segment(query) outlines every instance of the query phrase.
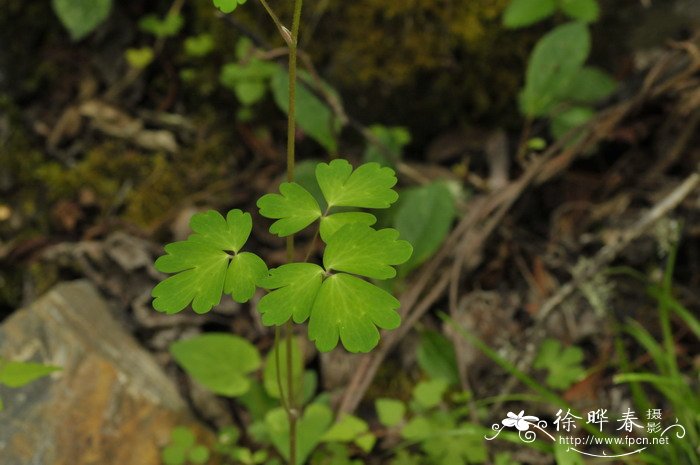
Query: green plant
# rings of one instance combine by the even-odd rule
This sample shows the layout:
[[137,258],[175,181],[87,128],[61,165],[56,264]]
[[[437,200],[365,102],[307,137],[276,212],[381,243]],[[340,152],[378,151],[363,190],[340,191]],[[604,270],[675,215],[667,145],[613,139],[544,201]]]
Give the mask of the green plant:
[[573,383],[582,379],[586,373],[581,364],[584,358],[583,350],[575,346],[563,347],[559,341],[554,339],[546,339],[541,345],[533,364],[533,368],[546,369],[548,373],[546,379],[546,383],[551,387],[557,389],[568,389]]
[[[0,384],[12,388],[20,388],[34,381],[49,375],[62,369],[58,367],[30,362],[21,362],[11,361],[0,358]],[[0,411],[3,411],[3,402],[0,397]]]
[[186,464],[199,465],[207,463],[210,457],[210,452],[209,448],[201,444],[197,444],[195,434],[191,429],[182,426],[174,428],[171,434],[170,443],[162,450],[161,457],[164,465],[182,465]]
[[61,22],[70,34],[71,38],[75,41],[82,39],[95,29],[107,18],[112,7],[112,0],[52,0],[52,6],[54,11]]
[[[258,287],[270,290],[258,303],[263,324],[276,327],[273,354],[266,365],[264,386],[268,396],[280,398],[282,407],[269,410],[261,397],[247,399],[263,420],[257,423],[262,438],[268,440],[290,464],[303,463],[320,443],[352,442],[365,449],[371,448],[374,440],[363,421],[348,416],[332,427],[332,411],[324,402],[316,400],[304,408],[305,394],[300,352],[294,343],[292,324],[308,322],[308,336],[322,352],[332,350],[340,342],[350,352],[369,352],[379,343],[379,329],[394,329],[399,325],[398,302],[392,295],[368,280],[386,280],[396,276],[396,266],[409,261],[413,249],[394,228],[373,229],[377,219],[373,214],[359,209],[387,209],[400,197],[394,189],[397,179],[392,169],[369,162],[354,169],[346,160],[336,159],[329,163],[318,163],[314,170],[323,205],[303,186],[295,182],[295,135],[297,123],[334,154],[336,146],[322,110],[331,113],[325,105],[316,105],[303,86],[297,86],[297,48],[302,2],[295,0],[292,29],[284,27],[265,1],[261,1],[289,47],[288,71],[269,68],[269,77],[262,62],[254,69],[229,66],[223,80],[248,102],[254,102],[265,89],[254,83],[269,78],[276,102],[288,115],[287,146],[287,182],[280,184],[279,193],[266,194],[257,201],[261,216],[275,220],[269,232],[287,238],[287,264],[270,270],[261,258],[252,253],[242,251],[252,229],[252,216],[239,210],[232,210],[224,217],[213,210],[192,216],[190,225],[194,233],[185,240],[165,246],[165,254],[154,264],[160,272],[175,274],[157,285],[152,291],[154,309],[167,313],[176,313],[191,305],[196,313],[209,312],[226,293],[239,302],[248,302]],[[172,345],[171,352],[180,365],[202,384],[223,395],[241,396],[253,391],[253,385],[246,376],[260,365],[259,354],[250,344],[234,336],[208,334]],[[294,234],[314,224],[315,233],[304,262],[295,261]],[[318,236],[325,245],[321,265],[310,262]],[[242,1],[215,0],[214,4],[226,13],[234,10]],[[280,342],[280,328],[286,327],[286,342],[283,350]],[[225,368],[226,361],[236,358],[238,364]]]
[[528,62],[524,87],[520,94],[519,102],[521,111],[528,121],[525,133],[529,132],[529,124],[533,119],[545,117],[551,120],[550,131],[556,140],[590,120],[594,114],[592,105],[613,93],[617,86],[615,81],[605,72],[597,68],[585,65],[589,55],[591,41],[588,23],[598,20],[600,11],[596,0],[513,0],[503,14],[503,22],[506,27],[513,28],[526,27],[552,16],[559,9],[573,21],[555,27],[537,42]]

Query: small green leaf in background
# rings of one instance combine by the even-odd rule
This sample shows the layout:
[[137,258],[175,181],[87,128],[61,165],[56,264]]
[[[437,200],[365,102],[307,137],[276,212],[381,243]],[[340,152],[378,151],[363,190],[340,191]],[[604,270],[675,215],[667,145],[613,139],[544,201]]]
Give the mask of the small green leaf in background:
[[208,55],[214,48],[214,40],[211,34],[204,33],[194,36],[188,37],[185,39],[184,46],[185,52],[188,56],[200,58]]
[[169,13],[162,19],[154,14],[147,15],[141,18],[139,22],[139,28],[143,31],[151,34],[159,38],[165,38],[175,36],[180,31],[184,24],[184,19],[182,15],[178,14]]
[[327,271],[333,270],[346,272],[377,279],[387,279],[396,276],[396,270],[392,265],[402,264],[410,258],[412,253],[412,247],[407,241],[399,240],[399,231],[390,228],[377,230],[361,223],[352,223],[344,226],[331,237],[324,252],[323,259],[324,266]]
[[369,352],[378,344],[380,337],[377,327],[384,329],[396,329],[400,324],[400,317],[395,310],[399,307],[399,301],[390,294],[376,286],[358,278],[344,273],[338,273],[325,279],[316,297],[311,312],[308,330],[309,338],[316,343],[317,348],[324,353],[336,347],[339,339],[348,352]]
[[132,68],[139,69],[144,69],[149,66],[152,62],[154,58],[154,50],[150,47],[143,47],[139,48],[131,48],[127,49],[125,53],[125,57],[128,63]]
[[323,241],[327,243],[334,234],[344,226],[346,225],[355,223],[370,226],[374,225],[377,221],[376,217],[370,213],[360,212],[343,212],[322,217],[320,223],[320,236]]
[[348,161],[341,159],[336,159],[328,164],[324,163],[318,164],[316,168],[316,177],[321,190],[329,206],[338,206],[364,208],[387,208],[398,199],[398,194],[392,189],[398,181],[392,168],[382,167],[377,163],[366,163],[354,170]]
[[590,36],[587,26],[581,22],[572,22],[557,27],[544,36],[536,45],[528,63],[525,86],[520,96],[521,109],[527,117],[536,117],[545,115],[568,89],[572,81],[580,71],[589,54],[590,48]]
[[[263,382],[266,392],[273,398],[280,399],[279,384],[281,383],[285,398],[289,397],[287,390],[289,380],[287,362],[287,346],[286,342],[280,342],[277,346],[273,346],[267,356],[263,373]],[[292,341],[292,354],[291,358],[293,387],[295,396],[301,398],[304,394],[301,386],[303,369],[304,369],[300,342],[297,338]],[[277,370],[278,360],[281,374],[278,382]],[[275,354],[278,350],[280,355]]]
[[225,64],[222,68],[220,73],[219,80],[222,86],[234,92],[237,98],[243,105],[250,106],[262,100],[266,93],[269,86],[269,80],[276,73],[278,66],[273,63],[253,58],[244,64],[234,63]]
[[234,11],[238,5],[244,4],[247,0],[213,0],[214,5],[218,8],[224,13],[230,13]]
[[514,29],[524,27],[533,24],[549,17],[553,14],[556,8],[556,0],[512,0],[508,5],[503,16],[503,24],[508,28]]
[[411,136],[408,130],[403,127],[388,127],[381,125],[373,125],[369,129],[376,141],[368,141],[363,157],[365,162],[376,162],[384,166],[393,167],[402,157],[403,148],[411,142]]
[[595,103],[610,96],[617,89],[617,83],[607,72],[591,66],[584,66],[576,75],[565,92],[561,97],[566,100],[584,103]]
[[224,396],[233,397],[245,394],[249,389],[251,384],[247,375],[259,368],[261,363],[260,356],[256,348],[246,340],[240,337],[224,333],[208,333],[189,339],[173,343],[170,347],[170,351],[177,363],[195,380],[213,392]]
[[256,202],[261,215],[267,218],[277,219],[270,228],[270,232],[281,237],[289,236],[307,227],[322,215],[319,205],[311,194],[297,183],[283,182],[279,188],[280,194],[266,194]]
[[172,444],[165,447],[162,452],[161,457],[163,461],[164,465],[181,465],[185,464],[187,457],[187,453],[186,449],[178,445]]
[[375,401],[375,406],[380,423],[387,427],[393,427],[399,425],[404,419],[406,408],[403,402],[399,400],[388,398],[380,398]]
[[112,6],[112,0],[52,0],[52,6],[54,11],[64,26],[69,32],[72,40],[77,41],[85,37],[102,23],[108,16]]
[[196,440],[194,432],[190,428],[182,426],[180,426],[173,429],[171,433],[171,444],[179,446],[185,449],[188,449],[195,445]]
[[30,362],[25,362],[7,361],[0,358],[0,383],[11,388],[18,388],[26,385],[34,381],[47,376],[62,369],[59,367]]
[[434,407],[440,404],[445,393],[449,385],[448,384],[447,380],[440,378],[418,383],[414,389],[413,394],[413,398],[422,408],[426,409]]
[[399,268],[399,275],[404,276],[427,260],[439,249],[449,232],[456,215],[453,196],[444,182],[436,182],[423,186],[404,190],[401,194],[401,200],[394,218],[393,226],[400,232],[401,237],[413,245],[413,253],[410,259]]
[[426,331],[421,334],[420,342],[417,351],[417,361],[422,370],[433,379],[445,379],[452,385],[459,385],[459,376],[455,353],[453,344],[442,334],[435,331]]
[[508,452],[500,452],[495,454],[494,461],[494,465],[520,465],[520,463],[513,459]]
[[[330,427],[333,421],[333,413],[330,408],[323,404],[314,403],[307,407],[298,422],[297,451],[297,460],[300,464],[305,463],[307,458],[321,441],[323,436]],[[277,408],[267,414],[265,421],[272,443],[285,460],[289,460],[289,426],[286,413],[283,408]]]
[[323,281],[324,270],[317,265],[309,263],[290,263],[271,270],[269,276],[260,280],[259,285],[264,288],[274,290],[262,298],[258,304],[258,310],[262,315],[262,323],[268,326],[283,324],[291,318],[297,323],[302,323],[310,316],[312,306]]
[[198,465],[205,464],[209,459],[210,455],[210,451],[206,446],[202,445],[197,445],[190,450],[188,454],[189,461],[193,463]]
[[251,253],[238,253],[249,237],[252,227],[252,219],[249,213],[245,213],[240,210],[231,210],[225,218],[215,210],[194,214],[189,224],[195,234],[190,235],[187,240],[169,244],[165,246],[166,255],[159,257],[155,263],[155,268],[164,273],[177,273],[158,284],[152,291],[154,309],[161,312],[176,313],[182,310],[191,303],[193,310],[198,313],[205,313],[220,302],[223,292],[230,293],[237,302],[247,302],[253,295],[256,281],[267,274],[267,268],[262,259]]
[[351,442],[369,430],[367,423],[363,420],[351,414],[345,414],[342,418],[333,425],[322,437],[322,441],[327,442]]
[[[555,139],[559,139],[569,132],[569,131],[581,126],[591,120],[595,116],[595,111],[589,107],[577,106],[573,106],[553,115],[551,123],[551,131],[552,135]],[[577,140],[575,138],[569,143],[573,143]]]
[[[302,130],[327,150],[332,153],[337,153],[336,131],[340,128],[330,108],[311,91],[300,79],[296,88],[296,121],[300,129]],[[280,109],[286,113],[289,113],[289,74],[279,66],[272,79],[271,87],[275,102]]]
[[589,23],[597,21],[600,15],[600,11],[597,0],[559,0],[561,10],[567,15],[573,19]]
[[533,364],[534,368],[548,370],[546,381],[549,386],[556,389],[566,389],[571,386],[574,382],[581,380],[585,375],[585,371],[581,364],[584,357],[583,350],[578,347],[574,346],[563,348],[560,342],[554,339],[546,339],[542,344],[539,350],[536,358]]
[[570,450],[570,446],[563,443],[560,444],[558,440],[554,445],[554,455],[557,465],[587,465],[587,462],[583,460],[582,456],[578,453],[574,453]]

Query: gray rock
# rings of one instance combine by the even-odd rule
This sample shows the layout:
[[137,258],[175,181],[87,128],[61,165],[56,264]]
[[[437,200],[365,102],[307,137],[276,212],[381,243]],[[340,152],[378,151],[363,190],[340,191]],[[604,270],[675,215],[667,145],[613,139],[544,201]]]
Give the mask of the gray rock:
[[4,400],[5,410],[0,413],[0,465],[160,465],[160,450],[168,441],[171,430],[178,425],[192,426],[206,443],[210,440],[209,433],[194,422],[176,388],[153,359],[112,317],[105,302],[91,285],[83,280],[59,285],[29,307],[16,312],[0,326],[0,356],[11,360],[40,362],[62,367],[62,371],[18,389],[0,388],[0,397]]

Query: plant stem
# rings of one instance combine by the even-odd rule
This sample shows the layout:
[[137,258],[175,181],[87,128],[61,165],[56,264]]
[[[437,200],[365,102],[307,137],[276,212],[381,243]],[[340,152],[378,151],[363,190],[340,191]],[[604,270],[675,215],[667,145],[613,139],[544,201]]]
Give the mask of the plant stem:
[[[302,7],[302,0],[294,0],[294,8],[291,37],[288,41],[285,35],[286,30],[279,29],[289,44],[289,102],[287,140],[287,182],[293,182],[295,173],[295,146],[296,124],[296,92],[297,70],[297,49]],[[299,414],[296,403],[296,397],[294,393],[294,384],[292,352],[292,324],[291,319],[286,323],[287,365],[288,403],[289,441],[289,459],[290,465],[297,465],[297,421]],[[294,257],[294,235],[288,237],[287,244],[287,259],[291,262]]]

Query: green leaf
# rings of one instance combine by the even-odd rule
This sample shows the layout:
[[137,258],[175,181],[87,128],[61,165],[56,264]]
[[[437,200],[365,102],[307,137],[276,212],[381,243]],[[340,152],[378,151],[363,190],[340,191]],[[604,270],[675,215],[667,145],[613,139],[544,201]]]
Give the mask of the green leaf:
[[[298,420],[297,455],[297,463],[303,464],[311,453],[321,441],[324,434],[332,424],[333,414],[330,408],[320,403],[314,403],[305,409],[303,416]],[[283,408],[278,408],[268,413],[265,422],[273,444],[285,460],[289,460],[289,426],[286,414]]]
[[186,37],[184,44],[185,53],[189,56],[199,58],[207,55],[215,48],[214,40],[211,34],[205,33],[194,36]]
[[236,9],[238,5],[244,4],[247,0],[213,0],[214,5],[218,8],[224,13],[231,13]]
[[391,265],[397,265],[405,262],[411,257],[412,247],[407,241],[399,240],[399,232],[393,229],[387,229],[375,230],[361,223],[352,223],[344,226],[331,237],[324,252],[323,259],[324,266],[327,271],[333,270],[351,273],[377,279],[387,279],[396,276],[396,269]]
[[24,386],[36,380],[47,376],[54,372],[62,370],[61,368],[32,362],[24,362],[6,361],[0,360],[0,383],[11,388],[16,388]]
[[186,460],[186,449],[181,446],[177,445],[167,445],[163,450],[161,455],[164,465],[181,465],[185,464]]
[[[279,385],[277,373],[277,361],[279,361],[281,383],[285,398],[290,397],[287,391],[288,386],[287,349],[287,344],[281,341],[277,346],[273,346],[267,356],[263,373],[263,382],[266,392],[273,398],[280,399]],[[301,349],[299,340],[295,339],[292,343],[292,348],[291,355],[293,389],[296,397],[302,398],[303,394],[301,387],[302,375],[304,367]],[[279,359],[276,355],[277,350],[279,351]]]
[[194,311],[198,313],[205,313],[220,302],[223,292],[232,293],[234,299],[240,302],[248,301],[255,291],[253,284],[256,278],[265,276],[262,260],[250,253],[238,254],[248,238],[253,225],[250,214],[237,210],[230,210],[226,219],[214,210],[193,215],[190,225],[195,234],[190,235],[187,240],[165,245],[166,254],[155,262],[155,268],[164,273],[177,273],[157,285],[152,292],[154,309],[168,313],[177,313],[191,303]]
[[255,347],[243,338],[223,333],[208,333],[183,341],[178,341],[170,346],[170,351],[177,363],[195,380],[213,392],[224,396],[233,397],[239,396],[249,391],[250,383],[247,374],[256,370],[260,367],[261,362],[259,354]]
[[[356,438],[354,442],[361,450],[367,454],[371,452],[378,438],[371,432],[367,432],[362,434]],[[360,461],[358,465],[362,465]]]
[[407,440],[416,441],[422,441],[434,434],[434,428],[431,422],[425,416],[418,416],[411,419],[401,431],[401,436]]
[[140,48],[131,48],[127,49],[125,53],[125,57],[129,65],[133,68],[139,69],[143,69],[147,67],[153,61],[154,55],[153,49],[150,47],[144,47]]
[[291,317],[295,323],[302,323],[309,317],[315,299],[321,286],[324,274],[324,270],[317,265],[308,263],[290,263],[271,270],[269,276],[260,280],[259,285],[264,288],[275,290],[262,298],[258,304],[258,309],[262,314],[262,322],[267,326],[285,324]]
[[459,377],[455,353],[453,344],[443,335],[435,331],[426,331],[421,334],[420,343],[417,350],[417,361],[422,370],[434,379],[442,378],[454,385],[459,384]]
[[582,379],[586,375],[581,363],[584,357],[583,350],[575,346],[563,348],[560,342],[554,339],[546,339],[542,344],[533,365],[534,368],[541,369],[546,369],[548,373],[546,380],[547,384],[553,388],[562,390],[570,387],[573,383]]
[[[568,108],[554,115],[551,122],[551,131],[553,136],[557,139],[561,138],[571,130],[581,126],[589,121],[594,117],[595,113],[591,108],[577,106]],[[569,143],[575,142],[576,138],[575,139]]]
[[399,400],[387,398],[380,398],[375,401],[375,405],[380,423],[387,427],[393,427],[399,425],[404,418],[406,408],[403,402]]
[[371,214],[363,212],[344,212],[322,217],[320,223],[320,233],[321,239],[328,244],[330,238],[340,229],[344,226],[348,224],[358,223],[370,226],[376,223],[377,220],[375,216]]
[[549,17],[553,14],[556,8],[556,0],[512,0],[506,9],[503,16],[503,24],[508,28],[520,28],[533,24]]
[[198,445],[193,448],[189,451],[188,458],[189,456],[189,461],[195,464],[205,464],[209,460],[210,456],[210,452],[207,447],[202,445]]
[[182,15],[178,14],[169,13],[162,19],[154,14],[150,14],[145,16],[140,19],[139,24],[140,29],[153,35],[158,38],[165,38],[175,36],[180,30],[184,24],[184,19]]
[[316,176],[320,187],[329,206],[340,206],[364,208],[387,208],[398,199],[398,194],[391,188],[396,184],[397,179],[393,170],[387,167],[382,167],[377,163],[365,163],[353,171],[352,166],[344,159],[335,159],[330,164],[320,163],[316,169]]
[[327,431],[322,438],[322,441],[327,442],[350,442],[369,430],[367,423],[363,420],[351,414],[346,414]]
[[270,226],[270,232],[281,237],[289,236],[303,229],[320,217],[322,213],[318,204],[311,194],[297,183],[285,183],[280,184],[280,194],[267,194],[260,198],[257,203],[261,215],[267,218],[279,219]]
[[560,8],[564,13],[573,19],[589,23],[597,21],[600,14],[599,4],[598,6],[597,0],[560,0]]
[[369,141],[363,157],[365,162],[376,162],[384,166],[394,166],[397,162],[401,160],[403,148],[411,142],[411,136],[408,130],[403,127],[388,127],[380,125],[374,125],[369,128],[376,141]]
[[315,299],[311,313],[308,331],[309,337],[321,352],[331,351],[337,344],[339,339],[349,352],[370,352],[377,344],[380,337],[377,327],[385,329],[396,329],[400,323],[400,317],[395,311],[399,306],[399,302],[392,295],[372,284],[350,275],[340,273],[328,277],[323,283]]
[[413,253],[408,261],[400,267],[400,275],[404,276],[430,258],[439,249],[449,232],[456,215],[453,196],[447,186],[441,182],[436,182],[423,186],[405,190],[401,194],[401,200],[393,222],[394,227],[400,232],[401,237],[408,241],[413,247]]
[[85,37],[102,23],[108,16],[112,6],[112,0],[52,0],[52,7],[61,22],[70,34],[72,40],[77,41]]
[[520,96],[521,109],[527,117],[536,117],[544,115],[559,101],[561,95],[567,90],[570,83],[580,71],[589,54],[590,48],[590,34],[585,24],[580,22],[574,22],[559,26],[551,31],[541,39],[536,45],[528,63],[525,87]]
[[232,259],[226,274],[224,286],[224,292],[230,294],[235,301],[243,303],[248,301],[254,295],[256,288],[256,283],[268,274],[267,266],[263,260],[255,254],[247,252],[243,252],[235,255]]
[[[303,82],[299,80],[296,87],[296,120],[298,127],[331,153],[337,152],[336,130],[338,129],[336,119],[328,106],[311,92]],[[289,76],[286,70],[280,67],[272,78],[271,88],[275,102],[280,109],[288,114],[289,110]]]
[[171,433],[171,444],[179,446],[185,449],[189,449],[195,444],[196,440],[194,432],[190,428],[182,426],[180,426],[173,429]]
[[447,380],[440,378],[418,383],[414,389],[413,394],[413,398],[421,407],[426,409],[434,407],[440,404],[443,396],[449,386]]
[[609,74],[604,71],[594,67],[586,66],[581,69],[576,75],[561,98],[575,102],[588,103],[595,103],[610,96],[617,89],[617,83]]
[[239,101],[246,106],[252,105],[260,101],[264,97],[268,87],[268,82],[271,77],[277,71],[278,66],[273,63],[256,59],[252,59],[245,64],[233,63],[228,63],[222,67],[219,78],[220,83],[226,88],[234,92]]
[[322,211],[326,211],[327,205],[325,199],[316,179],[315,171],[319,161],[317,160],[304,160],[296,164],[295,173],[295,181],[307,190],[316,200],[321,208]]

